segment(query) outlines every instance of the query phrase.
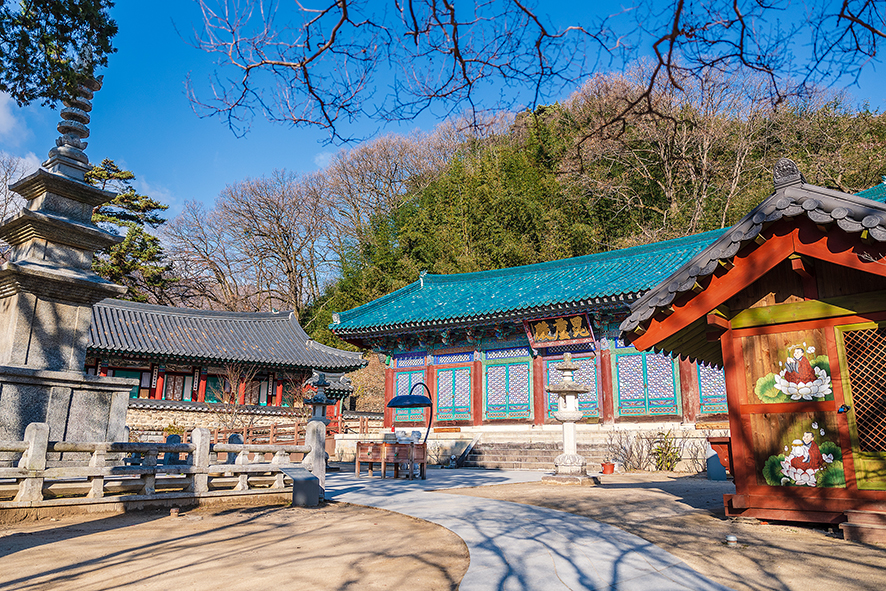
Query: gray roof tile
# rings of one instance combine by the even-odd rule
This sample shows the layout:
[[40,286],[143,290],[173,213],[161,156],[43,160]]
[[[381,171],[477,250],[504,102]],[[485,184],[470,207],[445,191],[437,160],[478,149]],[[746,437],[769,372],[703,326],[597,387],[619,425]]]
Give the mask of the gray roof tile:
[[299,324],[293,313],[248,313],[199,310],[150,305],[111,299],[106,299],[93,306],[93,321],[90,331],[89,350],[94,353],[130,355],[199,361],[209,363],[248,362],[267,367],[278,367],[282,369],[314,369],[327,372],[348,372],[365,365],[360,353],[346,351],[322,345],[311,340]]

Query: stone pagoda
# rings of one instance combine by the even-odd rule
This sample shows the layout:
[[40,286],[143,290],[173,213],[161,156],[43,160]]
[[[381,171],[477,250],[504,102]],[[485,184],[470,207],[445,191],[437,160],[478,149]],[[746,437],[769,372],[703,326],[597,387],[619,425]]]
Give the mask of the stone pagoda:
[[120,440],[124,435],[127,401],[133,380],[84,376],[84,364],[93,304],[103,299],[123,294],[127,288],[106,281],[90,270],[94,252],[123,240],[91,223],[94,208],[112,199],[116,194],[96,188],[83,180],[91,168],[85,150],[93,93],[101,87],[101,80],[93,80],[65,103],[57,129],[61,134],[44,165],[9,188],[26,199],[26,206],[0,223],[0,238],[11,246],[7,261],[0,266],[0,440],[21,440],[26,426],[33,422],[49,423],[51,440]]

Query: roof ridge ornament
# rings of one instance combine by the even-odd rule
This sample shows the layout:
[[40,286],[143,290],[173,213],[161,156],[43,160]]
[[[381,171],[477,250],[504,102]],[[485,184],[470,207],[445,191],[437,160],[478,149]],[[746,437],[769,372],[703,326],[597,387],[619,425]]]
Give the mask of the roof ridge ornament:
[[800,183],[805,183],[806,181],[795,162],[793,160],[783,157],[778,160],[773,169],[774,184],[776,189],[789,185]]

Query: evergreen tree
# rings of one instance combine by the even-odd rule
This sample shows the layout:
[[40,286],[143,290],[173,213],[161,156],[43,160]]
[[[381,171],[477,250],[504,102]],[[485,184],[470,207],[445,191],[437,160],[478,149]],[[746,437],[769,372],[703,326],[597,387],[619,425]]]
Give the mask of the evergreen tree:
[[115,3],[110,0],[43,0],[23,2],[0,0],[0,92],[7,92],[21,106],[40,99],[44,105],[53,105],[72,96],[76,88],[93,75],[95,67],[106,66],[108,55],[116,51],[111,42],[117,31],[117,25],[108,13]]
[[160,214],[167,206],[145,195],[138,194],[132,184],[136,176],[130,171],[120,169],[112,159],[104,159],[100,166],[95,166],[86,175],[87,182],[102,189],[116,192],[117,196],[109,202],[94,209],[92,221],[107,230],[124,235],[123,241],[97,254],[93,262],[93,270],[107,280],[127,286],[129,290],[123,298],[135,301],[161,303],[168,303],[165,291],[176,281],[159,239],[147,231],[146,227],[156,228],[166,221]]

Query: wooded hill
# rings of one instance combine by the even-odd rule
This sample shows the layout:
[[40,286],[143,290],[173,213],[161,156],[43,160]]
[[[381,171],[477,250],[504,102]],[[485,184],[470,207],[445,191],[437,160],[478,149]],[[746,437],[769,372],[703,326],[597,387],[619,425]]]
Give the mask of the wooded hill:
[[406,181],[397,201],[366,216],[365,226],[344,243],[337,276],[303,312],[302,320],[316,340],[342,346],[327,328],[332,312],[353,308],[415,281],[422,269],[432,273],[470,272],[548,261],[668,239],[732,225],[772,191],[772,166],[782,155],[794,159],[811,183],[853,193],[876,185],[886,173],[886,116],[852,105],[842,96],[819,92],[772,109],[753,81],[715,80],[683,87],[686,92],[655,97],[656,114],[630,120],[619,126],[605,125],[625,104],[632,81],[627,77],[598,77],[590,81],[568,101],[519,114],[509,122],[495,121],[489,133],[462,138],[438,172],[413,183]]

